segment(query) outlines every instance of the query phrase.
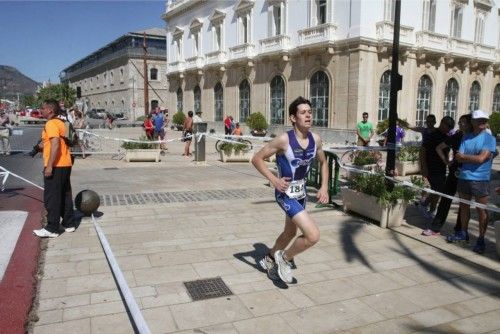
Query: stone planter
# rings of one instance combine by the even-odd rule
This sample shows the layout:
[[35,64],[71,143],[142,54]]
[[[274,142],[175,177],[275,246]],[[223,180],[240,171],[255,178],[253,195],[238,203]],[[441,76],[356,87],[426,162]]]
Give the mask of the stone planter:
[[138,161],[145,162],[153,161],[154,162],[159,162],[160,160],[160,156],[161,150],[159,149],[127,149],[125,152],[125,160],[128,162]]
[[[367,171],[371,171],[373,172],[377,170],[378,166],[377,164],[359,165],[346,164],[348,168],[349,167],[350,167]],[[350,170],[347,170],[346,178],[349,180],[353,180],[356,176],[361,174]]]
[[251,133],[252,136],[259,137],[265,137],[267,133],[267,131],[263,130],[252,130]]
[[253,156],[254,152],[253,150],[245,151],[240,151],[236,153],[233,151],[230,155],[226,155],[223,150],[220,151],[221,161],[224,162],[250,162]]
[[377,198],[345,187],[340,189],[343,202],[343,207],[345,212],[350,211],[354,212],[371,219],[380,222],[380,227],[384,228],[391,227],[396,227],[400,226],[404,218],[405,211],[407,206],[406,202],[401,201],[395,204],[384,206],[377,203]]
[[419,161],[396,161],[396,167],[397,175],[399,176],[403,176],[411,174],[418,174],[420,171],[420,165]]

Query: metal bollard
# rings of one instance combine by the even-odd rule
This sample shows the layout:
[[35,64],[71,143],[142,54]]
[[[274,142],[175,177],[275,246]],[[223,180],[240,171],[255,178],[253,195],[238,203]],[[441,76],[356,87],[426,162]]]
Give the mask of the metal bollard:
[[[204,135],[199,141],[197,137],[193,138],[194,143],[195,155],[195,161],[197,162],[201,162],[206,160],[205,157],[205,141],[206,139]],[[206,133],[207,129],[207,124],[208,123],[204,122],[193,123],[193,134],[200,133]]]

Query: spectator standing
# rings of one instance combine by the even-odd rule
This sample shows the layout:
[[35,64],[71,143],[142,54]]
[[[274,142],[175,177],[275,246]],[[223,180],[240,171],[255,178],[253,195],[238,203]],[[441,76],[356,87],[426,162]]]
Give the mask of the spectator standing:
[[363,120],[357,123],[357,145],[360,146],[368,146],[372,137],[374,134],[373,126],[371,122],[368,122],[368,118],[369,116],[367,112],[362,113]]
[[224,118],[224,123],[225,135],[230,135],[232,133],[231,128],[231,122],[232,124],[230,117],[226,115],[225,120]]
[[425,125],[425,127],[410,127],[411,130],[418,132],[422,134],[422,141],[424,141],[428,135],[429,135],[436,130],[435,125],[437,122],[435,115],[431,114],[430,114],[426,116]]
[[149,140],[153,140],[154,132],[154,127],[151,114],[149,114],[145,117],[143,125],[147,139]]
[[[402,145],[403,140],[405,136],[405,134],[404,127],[403,129],[400,125],[400,121],[398,120],[396,120],[396,138],[395,136],[396,145]],[[387,129],[381,134],[385,136],[384,142],[384,146],[388,145],[387,144],[387,137],[388,129]]]
[[[472,114],[472,132],[464,136],[456,156],[457,161],[462,164],[459,172],[457,190],[461,199],[470,200],[474,198],[477,203],[484,204],[488,203],[492,162],[496,149],[496,142],[493,136],[489,135],[486,131],[486,127],[489,117],[487,113],[481,110],[475,110]],[[448,240],[452,242],[463,241],[468,242],[468,236],[467,231],[470,218],[470,205],[460,202],[461,224],[461,230]],[[485,241],[484,237],[488,223],[488,212],[484,209],[477,207],[479,226],[479,236],[475,245],[472,251],[482,254],[485,250]]]
[[47,227],[32,231],[39,237],[46,237],[53,238],[59,236],[59,226],[62,217],[62,225],[66,232],[74,232],[75,228],[73,214],[73,207],[72,192],[70,180],[72,165],[72,161],[69,148],[63,138],[65,135],[65,125],[58,117],[60,112],[58,104],[56,100],[47,100],[43,103],[42,110],[42,116],[48,120],[42,132],[40,148],[43,150],[44,173],[44,202],[47,213]]
[[237,122],[235,126],[235,128],[232,133],[232,135],[238,136],[242,136],[243,134],[241,129],[240,126],[239,122]]
[[[448,174],[446,178],[444,189],[444,193],[451,196],[455,195],[457,188],[457,184],[458,180],[456,174],[460,164],[456,161],[455,157],[460,145],[463,136],[471,131],[471,115],[467,114],[460,117],[458,124],[460,129],[451,136],[447,137],[444,142],[438,145],[435,150],[442,162],[448,166]],[[452,200],[443,196],[440,200],[436,215],[433,220],[430,228],[423,231],[421,235],[430,236],[439,235],[440,231],[446,220],[448,215]],[[461,231],[460,216],[460,210],[459,210],[455,226],[455,231]],[[451,159],[447,153],[451,148]]]
[[9,117],[5,112],[4,110],[0,110],[0,154],[5,155],[11,155],[10,136],[11,132],[10,125],[10,121]]
[[159,107],[155,107],[155,112],[156,114],[153,120],[154,128],[154,138],[161,141],[160,145],[160,149],[165,150],[166,148],[164,143],[163,142],[165,135],[165,131],[164,127],[165,121],[165,116],[163,112],[161,111]]
[[78,137],[78,141],[82,154],[82,158],[85,159],[85,145],[84,141],[85,133],[83,132],[86,128],[87,126],[84,116],[83,118],[83,113],[76,108],[74,111],[75,117],[74,121],[73,126],[75,130],[79,130],[81,131],[77,131]]
[[[447,164],[440,157],[436,151],[436,147],[445,141],[448,137],[449,131],[454,128],[455,124],[454,120],[449,116],[445,116],[441,121],[439,126],[436,130],[428,134],[422,144],[421,150],[422,156],[421,163],[422,169],[420,174],[428,180],[432,190],[440,192],[444,191],[446,179],[446,170]],[[425,217],[430,219],[434,218],[433,213],[436,208],[439,195],[431,194],[425,199],[423,207],[429,206],[429,211],[421,208]],[[449,149],[445,152],[448,153]]]
[[181,155],[188,157],[192,155],[190,152],[190,147],[192,139],[193,129],[193,113],[192,111],[188,111],[188,117],[184,120],[183,129],[183,140],[185,143],[184,153]]
[[193,123],[198,123],[203,122],[203,119],[201,117],[202,112],[198,110],[199,111],[196,111],[194,116],[193,119]]

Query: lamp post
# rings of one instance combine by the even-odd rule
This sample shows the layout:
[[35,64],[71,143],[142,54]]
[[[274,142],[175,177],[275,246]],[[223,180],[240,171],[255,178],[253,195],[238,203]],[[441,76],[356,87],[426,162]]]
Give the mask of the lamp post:
[[147,55],[146,32],[145,34],[144,32],[143,39],[143,44],[144,56],[143,60],[144,64],[144,77],[143,75],[144,83],[144,111],[146,116],[148,115],[149,111],[149,91],[148,76]]
[[[402,76],[398,73],[399,57],[399,46],[400,24],[401,0],[395,0],[395,7],[394,32],[392,52],[392,67],[391,71],[390,94],[389,123],[387,141],[388,148],[386,164],[386,175],[393,177],[395,174],[394,169],[395,171],[396,141],[396,122],[398,117],[397,114],[397,93],[402,87]],[[394,185],[393,182],[388,182],[388,187],[391,191]]]
[[132,106],[132,113],[133,121],[137,120],[136,119],[135,106],[136,108],[135,91],[135,77],[133,77],[131,78],[132,84],[132,91],[133,95]]

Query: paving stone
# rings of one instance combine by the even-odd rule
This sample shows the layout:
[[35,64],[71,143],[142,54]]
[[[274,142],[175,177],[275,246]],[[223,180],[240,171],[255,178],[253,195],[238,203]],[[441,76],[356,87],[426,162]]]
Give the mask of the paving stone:
[[270,316],[265,316],[251,319],[234,322],[233,324],[239,334],[269,333],[292,334],[298,333],[291,327],[278,315],[268,315]]
[[69,333],[76,334],[91,334],[90,318],[85,319],[81,319],[73,321],[68,321],[57,323],[39,326],[35,326],[33,330],[33,334],[65,334]]
[[126,313],[122,313],[118,314],[114,314],[101,316],[91,317],[91,327],[92,333],[110,333],[131,334],[135,332]]
[[244,319],[252,318],[252,315],[238,297],[232,296],[234,297],[225,297],[170,306],[171,311],[174,319],[180,329],[198,328],[226,322],[232,322]]
[[96,316],[126,312],[123,302],[120,299],[120,301],[86,305],[72,308],[68,308],[64,309],[63,314],[63,320],[66,321],[79,319],[86,318],[90,318]]
[[43,311],[57,309],[62,309],[68,307],[74,307],[78,306],[87,305],[90,303],[90,294],[84,294],[80,295],[75,295],[67,296],[56,298],[46,298],[39,300],[38,310]]
[[273,289],[274,290],[270,290],[257,292],[245,294],[240,294],[239,296],[242,301],[252,314],[257,317],[261,316],[266,315],[288,311],[296,309],[296,306],[286,299],[284,295]]
[[388,291],[385,292],[359,298],[363,302],[370,306],[374,310],[388,318],[405,315],[421,311],[424,308],[412,302],[412,300],[407,297],[403,296],[400,291]]

